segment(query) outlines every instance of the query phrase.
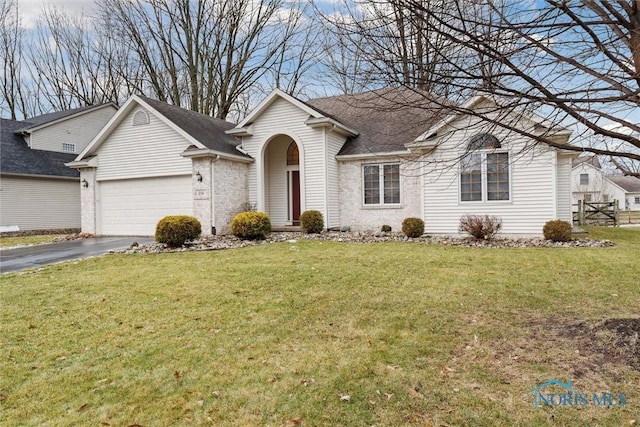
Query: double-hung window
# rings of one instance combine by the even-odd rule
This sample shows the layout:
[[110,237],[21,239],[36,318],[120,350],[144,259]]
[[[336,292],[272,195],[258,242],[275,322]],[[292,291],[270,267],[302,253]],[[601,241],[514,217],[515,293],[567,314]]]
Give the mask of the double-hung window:
[[363,166],[363,178],[364,200],[364,205],[396,205],[400,203],[400,177],[399,164],[367,164]]
[[510,183],[509,154],[501,149],[500,143],[495,136],[487,134],[480,134],[471,138],[467,147],[467,154],[461,159],[460,168],[460,200],[463,202],[506,201],[510,200]]

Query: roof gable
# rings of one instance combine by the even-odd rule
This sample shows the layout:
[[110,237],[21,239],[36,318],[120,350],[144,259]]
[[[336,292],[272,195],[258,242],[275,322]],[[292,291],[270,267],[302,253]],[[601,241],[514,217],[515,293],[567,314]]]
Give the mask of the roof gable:
[[[561,137],[567,140],[572,132],[570,130],[558,125],[553,124],[547,120],[535,114],[524,111],[508,111],[503,110],[498,101],[485,95],[478,95],[471,98],[446,116],[413,141],[413,145],[417,146],[436,136],[446,127],[451,126],[457,121],[469,116],[463,111],[469,111],[480,108],[484,105],[502,114],[505,113],[512,117],[517,117],[518,122],[524,120],[529,122],[529,125],[533,127],[532,133],[543,133],[549,130],[553,131],[548,137]],[[498,122],[504,121],[498,118]]]
[[241,129],[246,127],[252,123],[268,108],[279,98],[283,99],[309,114],[312,118],[319,118],[324,117],[323,113],[315,109],[311,106],[279,89],[275,89],[247,116],[236,126],[237,129]]
[[201,149],[207,149],[217,153],[243,157],[249,157],[234,149],[240,143],[235,137],[226,134],[225,131],[234,127],[233,123],[171,105],[166,103],[141,96],[133,95],[125,103],[109,122],[80,155],[75,160],[79,161],[95,154],[99,148],[114,130],[122,123],[129,113],[139,106],[144,108],[186,139],[189,144]]

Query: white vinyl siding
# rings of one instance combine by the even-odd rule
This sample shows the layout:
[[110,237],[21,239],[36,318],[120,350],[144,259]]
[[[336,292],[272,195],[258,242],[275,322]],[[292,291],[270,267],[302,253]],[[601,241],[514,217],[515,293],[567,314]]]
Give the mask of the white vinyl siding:
[[115,108],[111,106],[106,106],[50,125],[34,131],[30,136],[29,144],[32,149],[43,150],[58,152],[69,152],[63,150],[62,143],[75,144],[76,152],[81,153],[93,139],[103,128],[116,112]]
[[345,138],[332,132],[326,132],[327,144],[327,153],[326,157],[327,161],[327,214],[325,220],[325,228],[340,227],[340,187],[339,164],[335,157],[344,144]]
[[265,209],[271,218],[272,224],[281,225],[288,223],[287,182],[287,175],[286,154],[287,148],[291,142],[290,138],[283,137],[279,137],[270,142],[265,159],[265,165],[268,169],[269,173],[265,182],[266,191],[265,204]]
[[[256,204],[259,209],[267,209],[276,215],[272,219],[272,225],[277,226],[286,225],[286,197],[280,197],[276,200],[272,200],[275,194],[269,194],[273,191],[280,191],[281,185],[286,185],[286,181],[277,179],[274,183],[270,182],[275,171],[270,169],[268,177],[264,169],[270,167],[262,158],[264,146],[270,139],[279,135],[286,135],[299,143],[300,155],[301,206],[301,212],[313,209],[321,211],[326,217],[327,213],[325,208],[326,186],[326,156],[323,130],[311,128],[304,123],[310,115],[282,98],[277,98],[256,120],[252,125],[253,136],[243,137],[243,148],[257,161],[249,166],[249,201]],[[267,162],[276,161],[267,159]]]
[[191,175],[183,176],[120,180],[98,182],[97,211],[97,231],[99,235],[136,235],[147,236],[154,235],[157,222],[165,216],[170,215],[192,215],[193,210],[192,187]]
[[557,166],[557,182],[556,186],[557,192],[557,213],[556,218],[570,222],[572,222],[572,207],[571,184],[570,178],[571,172],[571,156],[564,156],[558,155]]
[[131,112],[124,119],[121,125],[116,128],[101,146],[99,151],[97,176],[98,180],[167,176],[187,174],[192,173],[192,163],[190,159],[182,157],[181,153],[190,145],[185,138],[153,114],[149,115],[150,124],[141,126],[131,126]]
[[424,183],[424,216],[426,233],[435,234],[457,234],[460,217],[466,214],[501,216],[503,225],[502,234],[521,235],[540,235],[545,222],[556,218],[556,183],[555,162],[556,152],[541,144],[533,149],[523,150],[525,146],[529,148],[530,142],[517,135],[491,129],[501,143],[503,150],[508,150],[510,167],[510,201],[462,202],[460,196],[459,167],[446,167],[465,154],[466,144],[470,137],[484,130],[482,124],[475,119],[461,117],[457,122],[439,132],[443,139],[434,152],[426,155],[422,172]]
[[2,226],[17,225],[22,230],[57,229],[66,228],[80,228],[80,185],[78,180],[69,180],[23,177],[1,176],[0,181],[0,218]]

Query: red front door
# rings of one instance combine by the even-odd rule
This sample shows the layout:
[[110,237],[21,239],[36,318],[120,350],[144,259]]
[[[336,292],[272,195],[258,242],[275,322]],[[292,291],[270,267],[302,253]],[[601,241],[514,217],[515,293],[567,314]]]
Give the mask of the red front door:
[[296,226],[299,222],[301,206],[300,205],[300,171],[292,171],[292,186],[291,184],[292,193],[291,197],[292,201],[292,220]]

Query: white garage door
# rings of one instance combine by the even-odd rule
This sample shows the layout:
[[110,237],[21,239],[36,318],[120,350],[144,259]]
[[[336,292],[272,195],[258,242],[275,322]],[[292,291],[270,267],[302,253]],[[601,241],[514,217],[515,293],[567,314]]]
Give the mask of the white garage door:
[[166,215],[192,215],[193,208],[191,176],[166,177],[109,181],[101,181],[98,186],[97,221],[97,229],[99,235],[132,235],[147,236],[154,235],[157,222]]

